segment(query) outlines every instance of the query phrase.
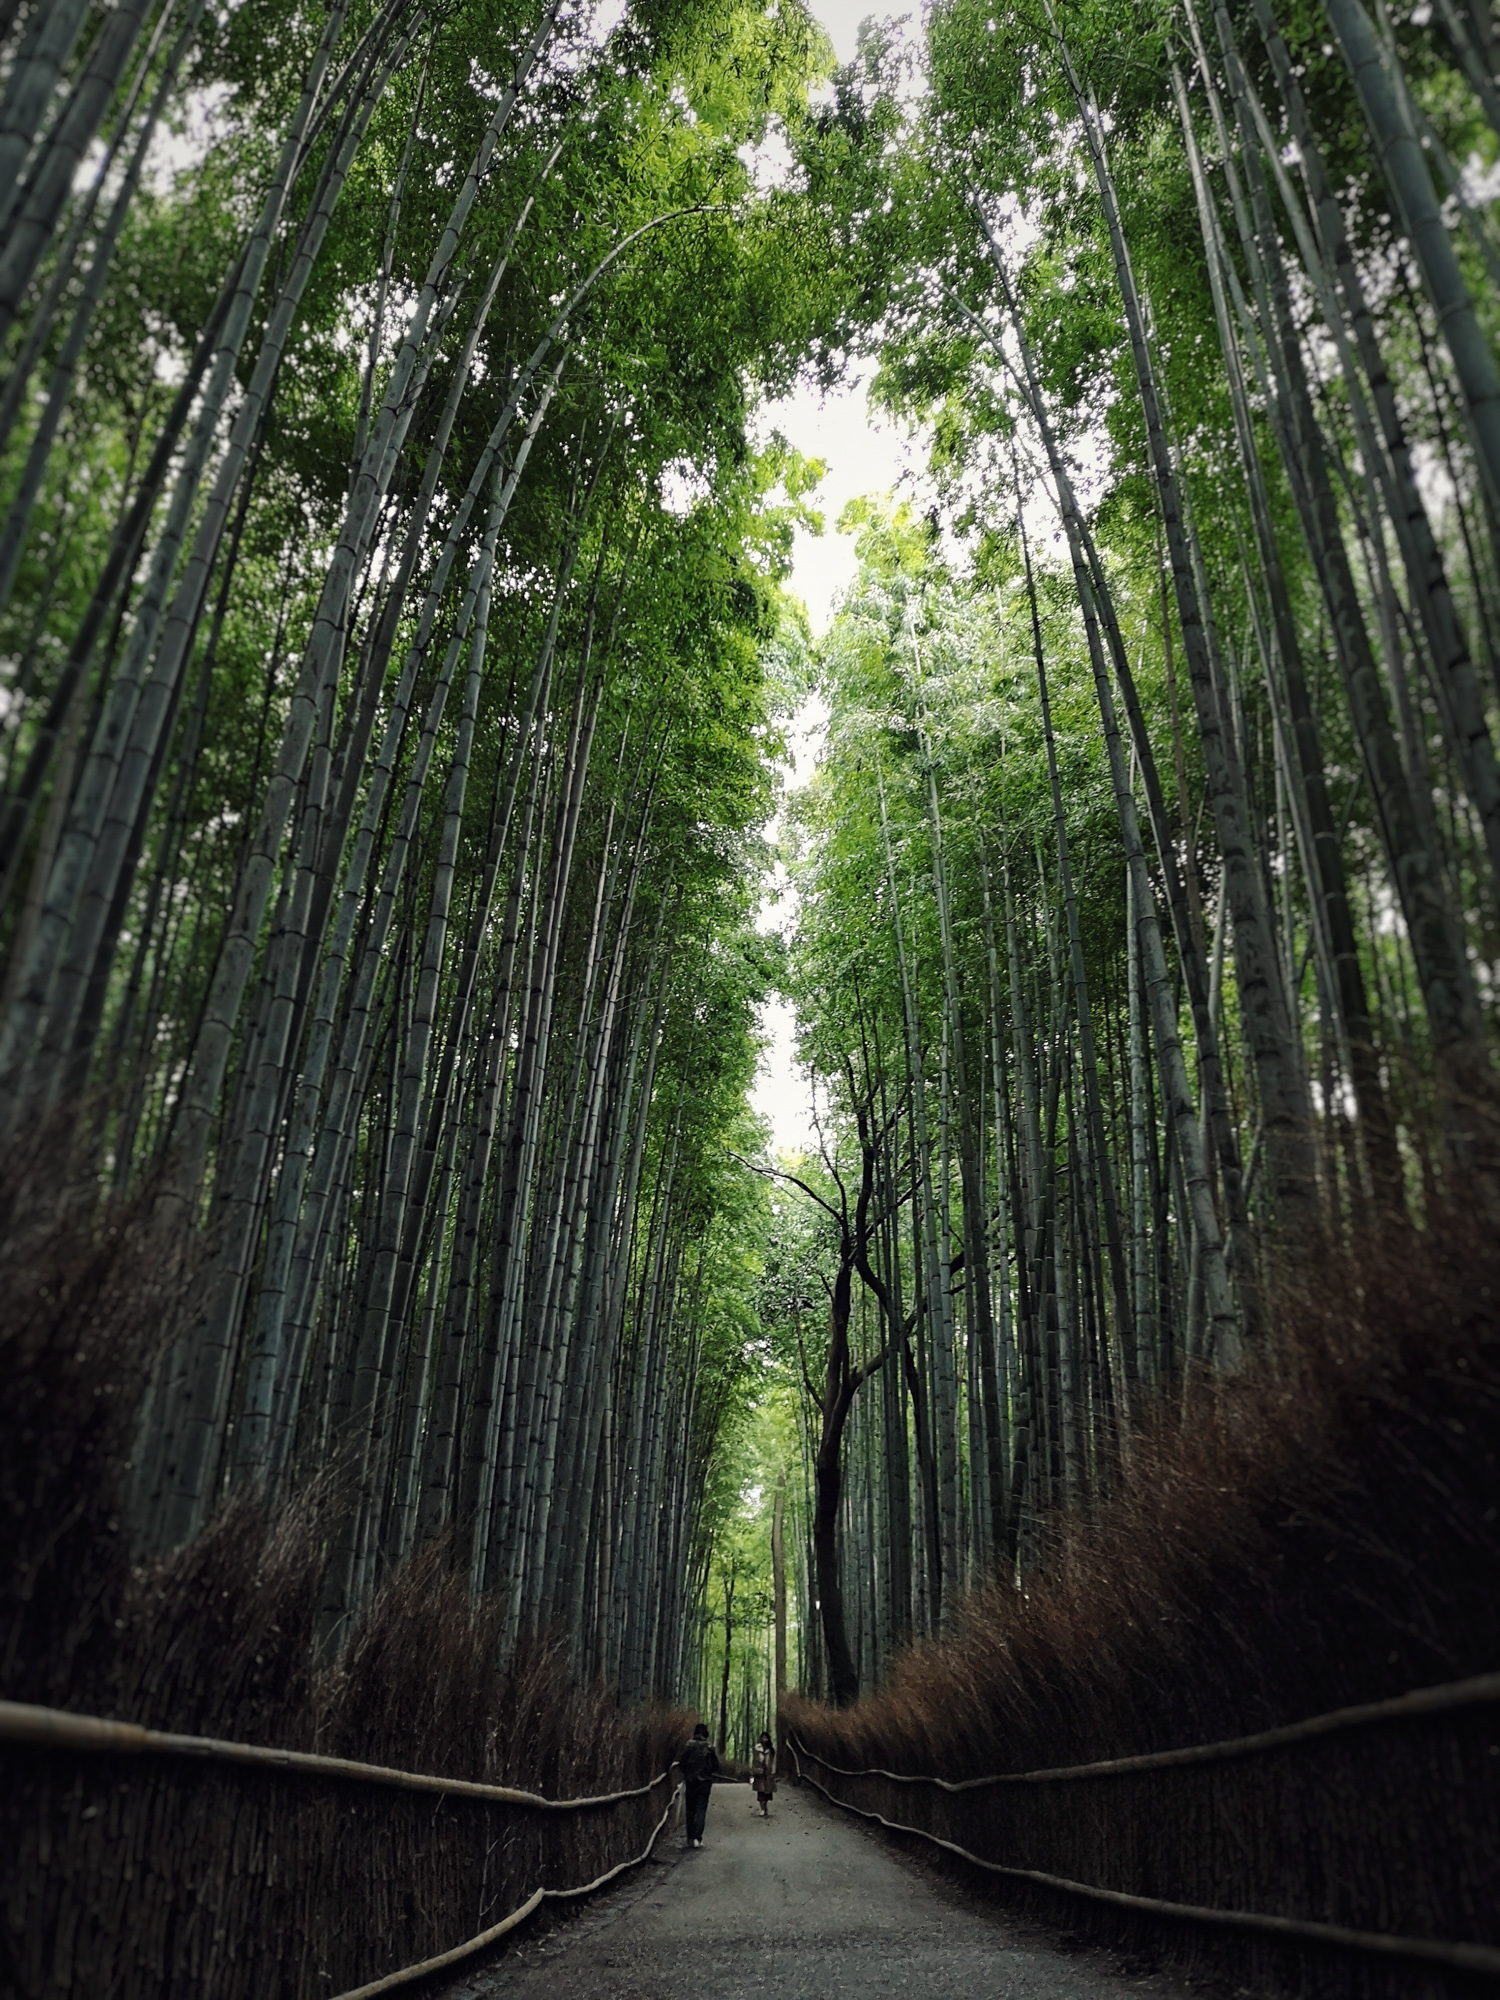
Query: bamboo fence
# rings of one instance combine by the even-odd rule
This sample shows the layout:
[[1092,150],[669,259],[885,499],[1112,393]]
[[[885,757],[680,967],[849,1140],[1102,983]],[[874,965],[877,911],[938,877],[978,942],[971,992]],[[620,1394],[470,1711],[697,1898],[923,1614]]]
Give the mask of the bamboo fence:
[[121,1999],[209,1992],[228,2000],[265,1995],[361,2000],[433,1974],[495,1943],[547,1902],[585,1897],[648,1859],[675,1811],[680,1785],[658,1806],[675,1765],[642,1785],[568,1798],[267,1746],[180,1734],[23,1703],[0,1702],[0,1743],[5,1750],[7,1814],[19,1838],[0,1894],[15,1992],[27,1998],[107,1990]]
[[1233,1934],[1236,1978],[1246,1987],[1360,1996],[1469,1994],[1500,1983],[1500,1674],[1487,1674],[1325,1713],[1248,1735],[1117,1759],[961,1778],[837,1764],[796,1731],[786,1733],[796,1776],[841,1808],[1018,1886],[1026,1903],[1076,1923],[1086,1910],[1132,1939],[1175,1932],[1173,1957],[1183,1958],[1184,1929],[1212,1954],[1211,1933]]

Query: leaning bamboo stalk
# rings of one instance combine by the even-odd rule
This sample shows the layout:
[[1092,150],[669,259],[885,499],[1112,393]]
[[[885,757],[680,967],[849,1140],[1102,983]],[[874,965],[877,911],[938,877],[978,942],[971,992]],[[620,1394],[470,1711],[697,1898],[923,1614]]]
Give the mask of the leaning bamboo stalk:
[[[428,924],[400,1081],[398,1114],[382,1190],[373,1273],[365,1304],[362,1357],[375,1370],[364,1417],[356,1384],[356,1412],[368,1425],[366,1480],[362,1497],[368,1541],[380,1510],[381,1474],[393,1425],[392,1386],[399,1343],[405,1327],[407,1291],[425,1221],[436,1146],[419,1151],[423,1087],[437,1024],[440,982],[448,943],[449,921],[488,634],[495,554],[496,523],[493,512],[480,563],[467,677],[456,742],[451,759],[437,857],[429,899]],[[430,1108],[433,1125],[442,1124],[447,1093],[446,1080],[442,1097]],[[455,1051],[463,1027],[456,1021],[451,1035]]]
[[1359,0],[1326,0],[1327,19],[1350,71],[1368,125],[1455,369],[1472,432],[1477,462],[1493,508],[1500,510],[1500,373],[1447,231],[1421,145],[1403,114],[1403,83],[1387,69],[1368,14]]
[[[393,1293],[418,1132],[421,1091],[437,1019],[439,986],[447,944],[449,918],[488,631],[500,492],[497,479],[494,505],[481,552],[438,683],[446,692],[450,688],[461,647],[468,637],[469,658],[458,730],[450,764],[435,870],[429,898],[429,915],[400,1085],[399,1109],[391,1156],[383,1182],[375,1271],[367,1304],[362,1367],[373,1371],[356,1390],[356,1410],[368,1402],[373,1412],[388,1378],[391,1358]],[[434,699],[423,739],[424,749],[441,716]]]
[[[1192,1015],[1198,1068],[1229,1224],[1235,1243],[1247,1243],[1250,1235],[1238,1137],[1231,1115],[1223,1061],[1208,995],[1209,983],[1191,872],[1184,881],[1144,712],[1126,651],[1114,598],[1094,537],[1065,472],[1058,494],[1071,542],[1076,539],[1124,706],[1133,756],[1142,785],[1175,942]],[[1247,1259],[1235,1266],[1241,1286],[1241,1311],[1247,1335],[1256,1336],[1262,1325],[1257,1286]],[[1016,303],[1000,249],[981,210],[975,211],[1010,319],[1016,321]],[[1031,409],[1051,464],[1061,464],[1050,420],[1025,381],[1016,375],[1017,386]],[[1012,364],[990,329],[953,293],[947,296],[1009,372]],[[1027,1189],[1028,1215],[1037,1214],[1039,1179],[1033,1177]],[[1017,961],[1012,951],[1012,992],[1018,991]],[[1036,1257],[1038,1239],[1032,1234],[1030,1256]]]
[[[242,866],[214,977],[202,1012],[196,1043],[183,1085],[175,1167],[170,1194],[179,1201],[189,1200],[202,1172],[215,1105],[231,1049],[234,1026],[254,955],[255,942],[271,891],[274,859],[302,771],[321,694],[338,665],[354,575],[369,540],[375,501],[385,490],[394,467],[388,441],[411,420],[409,407],[398,421],[387,390],[390,426],[367,452],[367,462],[352,491],[339,544],[329,568],[289,705],[280,748],[255,835]],[[511,428],[521,402],[554,348],[559,354],[540,391],[503,489],[499,510],[502,523],[571,350],[563,338],[569,320],[620,257],[647,234],[692,210],[675,210],[651,220],[622,238],[570,294],[530,355],[479,458],[450,530],[445,552],[448,559]]]
[[56,5],[35,7],[0,105],[0,230],[9,223],[23,188],[23,167],[48,110],[88,12],[88,0],[58,0]]
[[[347,765],[326,841],[327,892],[310,925],[310,936],[323,940],[337,857],[348,846],[342,893],[325,957],[277,1192],[256,1310],[256,1347],[270,1373],[246,1404],[264,1426],[276,1372],[281,1366],[284,1323],[306,1288],[294,1279],[296,1249],[312,1254],[299,1227],[315,1139],[324,1113],[324,1087],[333,1042],[336,1004],[351,953],[356,919],[364,903],[366,878],[393,773],[405,736],[411,698],[425,653],[415,646],[407,650],[373,771],[368,775],[365,806],[351,843],[349,833],[356,789],[365,772],[366,749],[375,718],[375,700],[396,638],[398,624],[426,527],[430,507],[485,321],[517,235],[531,210],[529,200],[514,224],[474,312],[424,467],[398,569],[361,672],[367,686],[363,712],[350,740]],[[321,1234],[322,1205],[315,1187],[316,1229]],[[245,1462],[259,1463],[259,1452],[251,1449]]]
[[[196,0],[169,52],[131,150],[126,170],[96,240],[67,334],[49,377],[45,404],[30,443],[21,479],[0,529],[0,611],[8,605],[27,540],[32,512],[41,490],[54,441],[71,397],[85,343],[155,135],[207,2]],[[34,368],[47,348],[57,312],[72,275],[77,243],[83,239],[120,147],[128,136],[129,106],[111,147],[106,151],[41,302],[30,315],[25,340],[0,399],[0,451],[4,451],[20,417]],[[142,62],[142,84],[153,53],[154,39]],[[156,33],[165,25],[165,9]]]
[[[593,1407],[602,1401],[594,1384],[608,1331],[595,1314],[579,1311],[589,1239],[602,1244],[612,1216],[629,1104],[628,1090],[613,1122],[609,1146],[601,1148],[599,1141],[608,1084],[614,1068],[622,983],[650,807],[648,802],[634,849],[591,1058],[592,1070],[568,1209],[570,1232],[559,1313],[561,1354],[546,1412],[538,1517],[533,1536],[533,1566],[537,1573],[531,1608],[534,1621],[561,1614],[565,1606],[547,1601],[559,1591],[571,1533],[577,1530],[579,1513],[592,1502],[592,1465],[584,1472],[584,1494],[575,1491],[578,1433],[592,1421]],[[643,995],[632,1045],[630,1075],[632,1082],[647,1006]],[[566,1424],[562,1415],[562,1397],[569,1386],[573,1394]],[[563,1496],[560,1526],[551,1519],[556,1496]],[[581,1023],[578,1043],[586,1044]]]
[[[183,1395],[182,1442],[177,1455],[176,1476],[162,1525],[169,1540],[182,1539],[200,1524],[225,1415],[224,1402],[236,1344],[237,1314],[209,1313],[196,1321],[189,1337],[194,1359]],[[450,679],[468,624],[479,585],[480,557],[459,613],[456,634],[445,656],[443,671],[430,697],[418,760],[409,779],[401,832],[387,865],[387,882],[367,942],[363,970],[372,986],[380,947],[393,908]],[[270,1119],[263,1119],[258,1141],[264,1151],[271,1145]],[[352,1059],[341,1066],[341,1074],[349,1074],[357,1062],[358,1046]],[[285,1051],[286,1035],[282,1033],[277,1061]]]
[[29,823],[59,743],[79,714],[100,633],[124,585],[127,589],[189,415],[195,407],[205,371],[214,353],[238,276],[236,264],[222,286],[188,362],[185,375],[159,433],[130,509],[111,536],[108,552],[37,729],[20,779],[10,787],[0,816],[0,908],[8,902],[21,861]]
[[1087,639],[1127,863],[1135,882],[1135,919],[1168,1114],[1180,1149],[1194,1234],[1201,1253],[1215,1350],[1220,1361],[1232,1365],[1241,1355],[1240,1329],[1231,1298],[1223,1242],[1185,1060],[1161,935],[1100,632],[1099,602],[1081,531],[1081,515],[1042,393],[1004,260],[981,214],[979,220],[1017,341],[1023,369],[1017,380],[1042,440],[1069,546]]
[[1437,0],[1437,9],[1449,38],[1458,54],[1467,80],[1484,109],[1487,118],[1496,135],[1500,137],[1500,95],[1494,75],[1486,68],[1476,37],[1470,31],[1452,0]]
[[1036,678],[1052,805],[1060,884],[1063,894],[1071,974],[1079,1036],[1079,1058],[1087,1118],[1104,1212],[1107,1256],[1126,1384],[1136,1379],[1138,1368],[1133,1310],[1125,1263],[1116,1177],[1105,1131],[1091,997],[1088,983],[1057,756],[1041,624],[1030,550],[1020,506],[1019,467],[1015,468],[1022,552],[1032,631]]
[[1097,105],[1078,74],[1046,0],[1067,80],[1074,96],[1105,223],[1128,335],[1170,565],[1217,839],[1233,914],[1237,983],[1245,1035],[1253,1060],[1264,1113],[1268,1159],[1280,1228],[1291,1237],[1307,1231],[1315,1215],[1310,1106],[1296,1060],[1294,1030],[1258,863],[1242,765],[1216,701],[1210,605],[1202,597],[1194,573],[1193,546],[1142,303],[1120,214]]
[[913,1225],[920,1248],[919,1262],[933,1368],[930,1389],[930,1410],[938,1497],[937,1542],[932,1550],[935,1623],[946,1625],[956,1614],[958,1592],[956,1382],[952,1380],[951,1312],[947,1255],[939,1240],[931,1170],[932,1152],[919,1021],[897,885],[883,772],[877,754],[876,771],[884,865],[891,901],[904,1022],[908,1101],[917,1161],[917,1187],[913,1208]]
[[[1420,485],[1389,371],[1376,334],[1361,279],[1286,47],[1263,0],[1258,0],[1257,13],[1284,101],[1311,210],[1311,235],[1289,186],[1265,113],[1247,78],[1240,81],[1293,227],[1325,319],[1336,340],[1366,465],[1373,468],[1400,545],[1411,599],[1418,611],[1431,652],[1440,712],[1483,824],[1491,866],[1491,896],[1500,893],[1500,780],[1485,715],[1483,693]],[[1381,438],[1377,444],[1349,343],[1351,332],[1368,383]],[[1340,313],[1335,283],[1345,303]]]
[[[77,908],[68,949],[52,995],[45,1048],[51,1050],[53,1077],[72,1040],[73,1025],[106,923],[106,914],[132,846],[131,830],[150,806],[150,788],[161,760],[161,745],[174,717],[181,684],[199,628],[211,578],[242,479],[253,476],[257,447],[297,314],[354,159],[388,81],[418,32],[416,25],[390,51],[382,68],[368,79],[323,174],[264,337],[170,607],[163,622],[156,658],[138,697]],[[254,287],[243,282],[231,316],[231,332],[249,312]]]
[[17,1083],[25,1086],[52,1008],[54,988],[103,832],[106,815],[144,688],[144,677],[221,412],[229,396],[255,298],[293,178],[314,100],[347,10],[348,0],[338,0],[330,14],[249,239],[236,265],[208,383],[155,551],[124,661],[101,712],[17,994],[0,1037],[0,1069],[15,1068]]
[[[188,1199],[202,1169],[214,1109],[271,884],[274,858],[301,774],[322,689],[337,671],[355,579],[413,413],[407,393],[477,188],[523,82],[539,58],[557,11],[555,4],[539,28],[474,157],[431,263],[384,399],[380,421],[349,495],[337,546],[328,568],[290,701],[277,762],[265,795],[259,828],[246,856],[183,1089],[178,1167],[172,1193]],[[620,255],[650,229],[671,218],[661,216],[621,240],[569,296],[523,367],[476,465],[449,532],[445,555],[454,548],[527,393],[554,347],[561,355],[545,381],[510,469],[500,507],[503,520],[570,350],[561,340],[568,320]]]
[[[1277,392],[1272,416],[1285,404],[1289,416],[1277,419],[1282,457],[1327,611],[1353,722],[1377,806],[1377,820],[1415,961],[1435,1054],[1450,1144],[1459,1160],[1478,1162],[1489,1148],[1477,1108],[1492,1096],[1488,1059],[1481,1051],[1477,992],[1424,793],[1414,793],[1408,780],[1353,576],[1332,487],[1326,445],[1315,418],[1299,343],[1281,332],[1289,322],[1289,307],[1264,305],[1261,314],[1267,336],[1266,357]],[[1284,299],[1279,247],[1269,227],[1258,235],[1247,218],[1240,225],[1248,256],[1252,254],[1263,299],[1267,280]],[[1253,196],[1258,185],[1258,143],[1252,131],[1244,151]],[[1238,180],[1226,152],[1231,192],[1243,207]]]
[[19,213],[10,217],[0,258],[0,343],[7,339],[19,312],[28,285],[50,243],[75,176],[107,110],[154,0],[118,0],[71,90],[61,116],[30,173]]
[[[1322,747],[1308,690],[1301,648],[1255,441],[1244,376],[1234,338],[1225,291],[1226,275],[1234,279],[1203,174],[1182,80],[1174,65],[1173,82],[1205,243],[1211,289],[1261,567],[1270,606],[1280,670],[1278,687],[1270,653],[1266,657],[1266,676],[1279,736],[1289,732],[1296,755],[1292,796],[1313,894],[1314,933],[1328,966],[1327,983],[1351,1052],[1350,1068],[1371,1167],[1383,1206],[1396,1214],[1401,1206],[1400,1165],[1381,1081],[1364,982],[1356,947],[1344,865],[1329,801]],[[1281,407],[1264,386],[1268,409]],[[1288,730],[1283,732],[1280,717],[1283,706],[1288,712]]]

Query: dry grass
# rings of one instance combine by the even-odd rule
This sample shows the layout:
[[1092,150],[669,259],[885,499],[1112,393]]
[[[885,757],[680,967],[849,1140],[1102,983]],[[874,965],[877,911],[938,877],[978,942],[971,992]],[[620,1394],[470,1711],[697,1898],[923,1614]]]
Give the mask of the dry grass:
[[[132,1567],[119,1503],[142,1390],[191,1270],[149,1222],[150,1209],[28,1196],[48,1183],[40,1160],[24,1161],[0,1188],[0,1283],[8,1304],[0,1334],[0,1518],[4,1524],[0,1695],[187,1732],[326,1752],[400,1767],[516,1784],[554,1796],[635,1787],[665,1769],[690,1720],[661,1706],[622,1712],[607,1689],[576,1687],[560,1650],[544,1641],[505,1661],[498,1642],[501,1606],[473,1603],[437,1550],[397,1572],[371,1604],[333,1669],[316,1672],[314,1634],[331,1488],[316,1486],[275,1509],[248,1495],[226,1505],[196,1540],[162,1560]],[[307,1996],[331,1994],[449,1947],[499,1919],[540,1885],[572,1886],[641,1848],[666,1799],[662,1791],[612,1810],[560,1816],[165,1760],[45,1755],[0,1746],[0,1836],[8,1861],[0,1891],[0,1991],[18,1996]]]
[[[993,1584],[970,1601],[959,1633],[905,1655],[882,1691],[842,1714],[793,1699],[782,1719],[837,1763],[959,1776],[1065,1765],[1226,1737],[1500,1666],[1500,1261],[1489,1241],[1456,1228],[1322,1265],[1317,1280],[1282,1296],[1280,1354],[1227,1391],[1198,1386],[1186,1424],[1162,1410],[1137,1441],[1127,1482],[1099,1523],[1054,1522],[1049,1569],[1023,1592]],[[943,1799],[865,1779],[843,1789],[857,1803],[940,1832],[994,1859],[1168,1899],[1296,1914],[1371,1929],[1500,1942],[1500,1912],[1492,1893],[1500,1852],[1493,1716],[1481,1713],[1184,1773]],[[1450,1991],[1409,1967],[1396,1976],[1171,1928],[1153,1938],[1182,1964],[1232,1963],[1270,1989],[1331,1993]],[[1119,1919],[1090,1917],[1076,1901],[1053,1912],[1119,1935]]]
[[129,1555],[120,1498],[121,1479],[146,1378],[170,1327],[170,1309],[190,1281],[186,1258],[151,1225],[149,1198],[130,1204],[100,1204],[48,1166],[54,1135],[44,1133],[10,1159],[0,1184],[0,1474],[0,1684],[12,1698],[57,1704],[76,1689],[99,1687],[107,1678],[129,1577]]

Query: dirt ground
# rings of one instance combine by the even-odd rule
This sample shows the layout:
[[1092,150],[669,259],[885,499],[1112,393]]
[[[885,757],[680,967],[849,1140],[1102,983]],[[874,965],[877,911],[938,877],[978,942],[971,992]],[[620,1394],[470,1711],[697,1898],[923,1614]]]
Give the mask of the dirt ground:
[[1061,1952],[1039,1932],[1014,1924],[981,1900],[938,1878],[805,1788],[780,1790],[768,1822],[759,1818],[749,1786],[719,1785],[713,1791],[702,1850],[683,1851],[681,1829],[664,1831],[655,1857],[573,1919],[535,1936],[440,1988],[441,2000],[698,2000],[820,2000],[845,1994],[867,2000],[919,1995],[941,2000],[1117,2000],[1151,1993],[1163,2000],[1187,2000],[1186,1990],[1157,1975],[1132,1977],[1114,1968],[1104,1952]]

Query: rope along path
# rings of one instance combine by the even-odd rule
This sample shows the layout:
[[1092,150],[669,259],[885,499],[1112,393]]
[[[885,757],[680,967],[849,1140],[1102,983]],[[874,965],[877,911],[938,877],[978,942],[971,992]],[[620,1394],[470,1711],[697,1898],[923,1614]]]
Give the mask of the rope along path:
[[992,1774],[953,1782],[931,1774],[898,1773],[879,1767],[853,1769],[836,1765],[804,1745],[799,1746],[827,1771],[849,1777],[878,1776],[899,1784],[927,1785],[953,1794],[1007,1784],[1035,1785],[1110,1776],[1229,1760],[1350,1729],[1394,1720],[1411,1719],[1500,1702],[1500,1672],[1418,1690],[1385,1700],[1338,1709],[1292,1724],[1208,1744],[1091,1763],[1012,1773]]
[[[153,1730],[130,1724],[28,1704],[0,1702],[0,1741],[68,1752],[177,1756],[299,1775],[317,1775],[389,1788],[503,1803],[530,1810],[566,1812],[610,1806],[645,1796],[670,1779],[673,1766],[644,1785],[572,1799],[552,1799],[520,1789],[417,1773],[310,1753]],[[443,1969],[497,1941],[548,1900],[570,1900],[589,1895],[649,1858],[681,1795],[681,1784],[675,1787],[643,1850],[586,1884],[568,1889],[537,1888],[520,1906],[495,1925],[443,1953],[399,1969],[333,1999],[363,2000]]]
[[392,1788],[488,1800],[537,1810],[566,1812],[606,1806],[647,1795],[670,1774],[661,1774],[646,1785],[605,1794],[558,1800],[518,1789],[401,1770],[310,1753],[151,1730],[134,1725],[26,1704],[0,1702],[0,1740],[68,1751],[175,1755],[295,1773],[328,1776]]
[[1136,1895],[1020,1866],[1000,1864],[925,1829],[898,1822],[844,1800],[802,1768],[804,1756],[834,1776],[883,1778],[896,1783],[927,1785],[953,1794],[995,1785],[1061,1782],[1229,1760],[1348,1729],[1500,1702],[1500,1674],[1491,1674],[1326,1713],[1299,1723],[1215,1743],[1088,1764],[951,1781],[931,1775],[892,1772],[879,1767],[856,1769],[834,1765],[788,1731],[796,1772],[838,1808],[894,1831],[914,1836],[992,1874],[1030,1882],[1101,1903],[1167,1917],[1295,1938],[1395,1959],[1413,1960],[1500,1979],[1500,1947],[1411,1938],[1260,1912],[1227,1910]]
[[413,1964],[338,1996],[333,2000],[364,2000],[447,1967],[484,1948],[521,1923],[546,1900],[570,1900],[593,1893],[617,1877],[648,1859],[678,1800],[682,1787],[677,1785],[643,1852],[622,1862],[588,1884],[576,1888],[560,1890],[540,1888],[506,1918],[475,1937],[435,1957]]

